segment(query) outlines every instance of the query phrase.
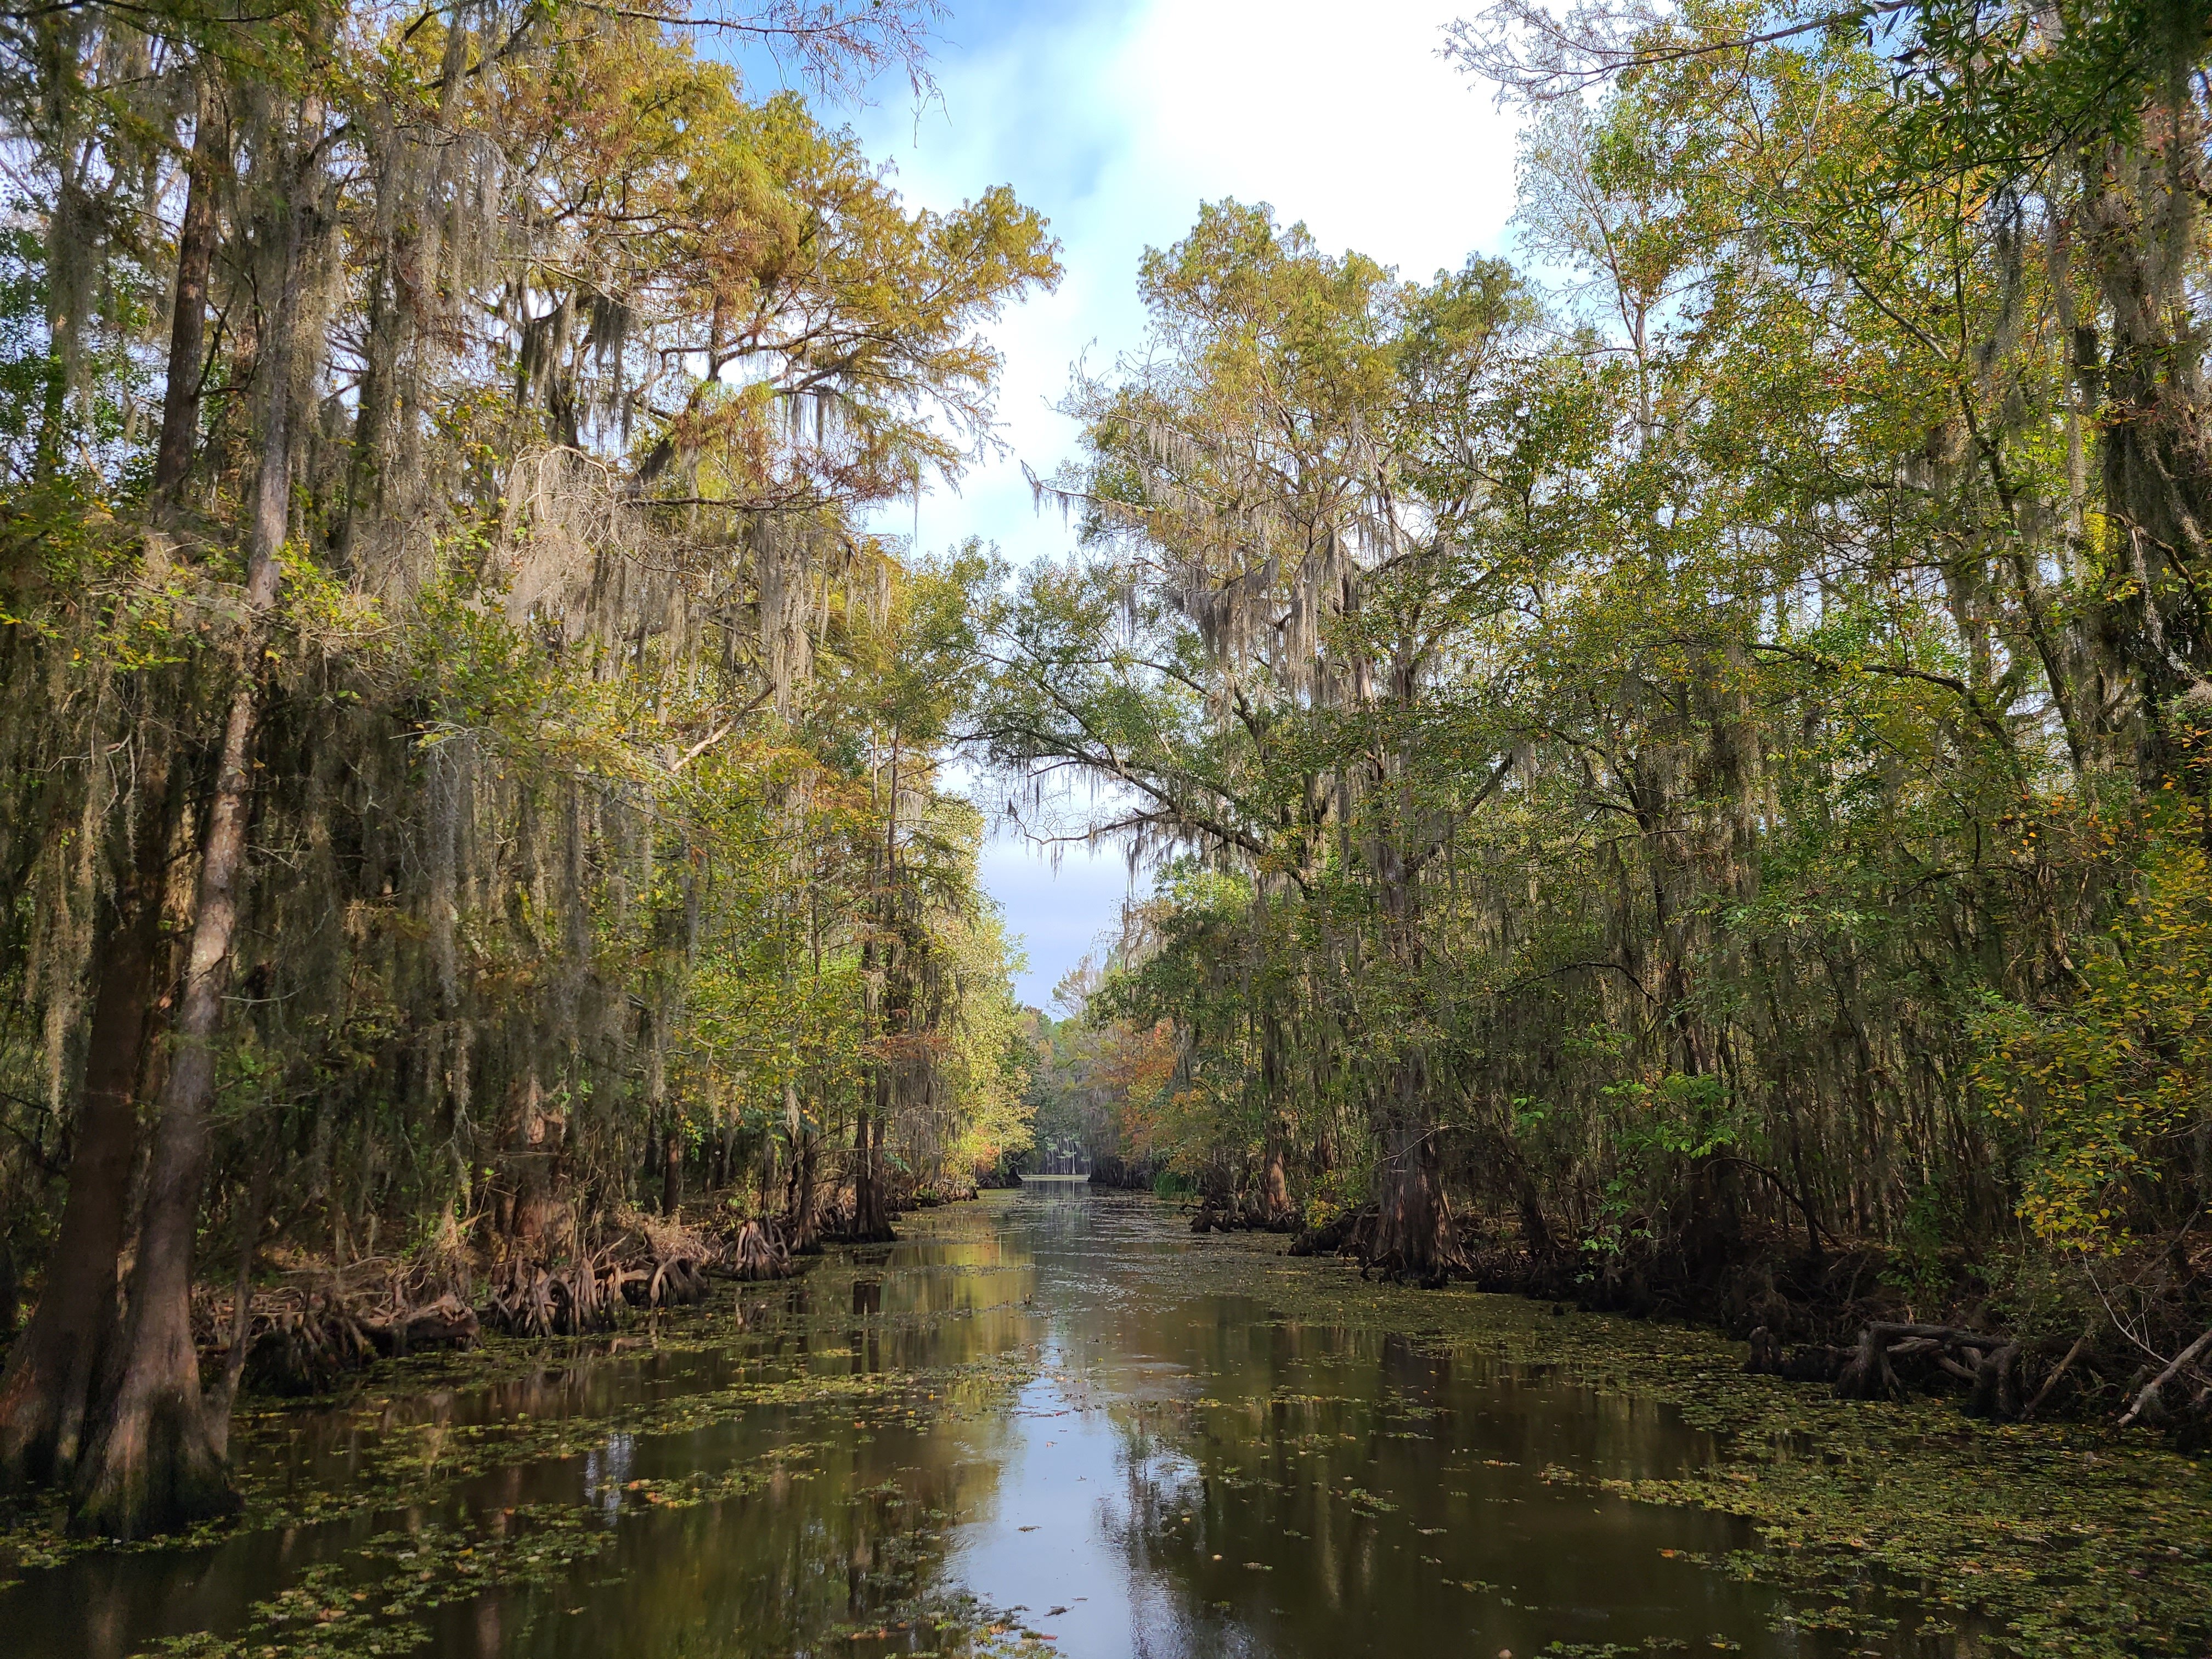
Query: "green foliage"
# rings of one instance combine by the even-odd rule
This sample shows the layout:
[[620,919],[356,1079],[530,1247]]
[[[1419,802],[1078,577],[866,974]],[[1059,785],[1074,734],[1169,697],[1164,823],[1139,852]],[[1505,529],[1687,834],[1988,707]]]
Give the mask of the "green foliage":
[[[258,687],[252,865],[221,1051],[210,1237],[233,1238],[243,1208],[286,1218],[271,1247],[350,1258],[386,1242],[563,1255],[665,1188],[665,1158],[768,1208],[830,1206],[857,1176],[851,1131],[864,1111],[884,1119],[881,1158],[900,1187],[957,1188],[1027,1135],[1010,940],[978,878],[981,817],[945,781],[998,570],[973,544],[934,559],[865,531],[872,510],[957,476],[989,436],[1000,365],[990,325],[1060,273],[1045,222],[1002,186],[945,211],[910,208],[877,161],[793,94],[750,97],[736,72],[654,13],[501,5],[404,22],[357,7],[241,20],[191,6],[40,14],[0,27],[0,117],[16,161],[0,264],[0,844],[13,902],[0,935],[0,985],[23,1017],[0,1024],[0,1202],[51,1218],[64,1198],[58,1158],[116,929],[150,901],[185,939],[224,710],[241,679]],[[293,461],[280,597],[267,638],[246,650],[246,551],[269,422],[284,408]],[[805,61],[826,81],[919,49],[911,5],[808,27]],[[187,202],[208,210],[203,339],[173,365],[170,308],[186,274]],[[151,496],[167,398],[191,428],[185,472]],[[133,885],[134,834],[153,823],[167,891]],[[297,301],[291,383],[267,374],[284,293]]]
[[2203,806],[2191,802],[2159,812],[2116,919],[2102,936],[2087,941],[2074,994],[2045,1009],[1993,999],[1979,1011],[1975,1027],[1981,1046],[1974,1076],[1986,1109],[2015,1146],[2021,1168],[2019,1211],[2039,1237],[2069,1249],[2114,1254],[2126,1248],[2142,1218],[2169,1207],[2159,1188],[2183,1180],[2212,1082],[2212,858],[2208,858]]
[[[1608,37],[1603,16],[1519,37],[1510,3],[1455,37],[1466,58],[1535,93],[1521,154],[1519,245],[1551,289],[1492,260],[1413,283],[1235,201],[1206,205],[1184,240],[1142,260],[1147,350],[1073,393],[1088,454],[1054,482],[1080,520],[1081,551],[1030,570],[998,630],[983,732],[1047,828],[1127,838],[1164,872],[1153,900],[1132,910],[1097,1010],[1125,1028],[1171,1032],[1173,1079],[1123,1103],[1166,1133],[1177,1165],[1250,1190],[1280,1146],[1314,1215],[1428,1182],[1534,1242],[1704,1250],[1753,1227],[1893,1246],[1899,1280],[1924,1299],[2023,1220],[2046,1246],[2119,1250],[2204,1208],[2201,800],[2189,736],[2212,664],[2199,598],[2212,478],[2200,357],[2206,241],[2188,193],[2207,153],[2202,27],[2152,10],[1912,8],[1868,36],[1769,7],[1699,4]],[[1107,785],[1097,811],[1049,793],[1073,770]]]

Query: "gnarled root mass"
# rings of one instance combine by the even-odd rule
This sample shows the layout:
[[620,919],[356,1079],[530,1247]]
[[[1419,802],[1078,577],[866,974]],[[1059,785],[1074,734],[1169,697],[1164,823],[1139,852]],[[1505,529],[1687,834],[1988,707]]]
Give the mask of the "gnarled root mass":
[[1211,1196],[1201,1202],[1190,1224],[1193,1232],[1245,1231],[1291,1234],[1298,1231],[1297,1218],[1292,1211],[1270,1214],[1262,1201],[1249,1197],[1243,1203],[1231,1203]]
[[747,1219],[721,1243],[721,1263],[725,1270],[743,1281],[759,1281],[788,1277],[794,1272],[790,1249],[774,1218]]
[[2021,1344],[2008,1336],[1917,1322],[1876,1322],[1867,1323],[1850,1348],[1814,1343],[1786,1354],[1779,1339],[1764,1325],[1751,1332],[1747,1371],[1796,1381],[1831,1382],[1838,1397],[1850,1401],[1902,1398],[1931,1378],[1945,1376],[1972,1389],[1968,1407],[1975,1415],[2014,1421],[2024,1413],[2021,1382]]
[[[243,1382],[255,1392],[294,1397],[329,1392],[348,1374],[380,1358],[474,1345],[483,1330],[543,1338],[611,1330],[624,1310],[693,1306],[708,1297],[714,1275],[754,1282],[788,1277],[794,1270],[790,1249],[776,1221],[756,1218],[710,1231],[659,1218],[632,1217],[620,1237],[581,1257],[554,1260],[519,1253],[495,1264],[471,1289],[476,1274],[459,1260],[395,1273],[386,1264],[362,1263],[344,1273],[310,1270],[256,1293],[247,1326]],[[226,1296],[204,1292],[196,1304],[193,1322],[200,1347],[213,1359],[234,1321]]]
[[612,1328],[624,1307],[657,1309],[694,1304],[705,1299],[710,1288],[706,1271],[717,1255],[711,1243],[688,1236],[672,1242],[632,1235],[584,1258],[556,1266],[521,1258],[505,1262],[494,1270],[483,1319],[488,1327],[509,1334],[541,1336],[571,1335]]
[[713,1231],[694,1228],[671,1218],[628,1217],[625,1232],[590,1256],[558,1265],[516,1257],[494,1269],[483,1320],[490,1328],[522,1334],[564,1335],[611,1328],[622,1308],[657,1309],[696,1304],[709,1295],[711,1275],[755,1282],[790,1277],[794,1271],[793,1245],[775,1218],[753,1218]]
[[244,1381],[258,1392],[285,1396],[328,1392],[348,1372],[374,1360],[441,1348],[465,1348],[473,1345],[481,1329],[477,1314],[449,1291],[424,1304],[375,1310],[336,1297],[312,1294],[260,1316],[244,1363]]
[[1236,1201],[1212,1194],[1202,1200],[1190,1224],[1195,1232],[1243,1231],[1291,1234],[1300,1231],[1297,1214],[1294,1209],[1273,1207],[1263,1194],[1247,1193]]
[[1838,1398],[1862,1400],[1895,1398],[1907,1391],[1895,1368],[1900,1362],[1917,1360],[1973,1387],[1975,1406],[1984,1414],[2008,1418],[2019,1415],[2020,1405],[2017,1383],[2019,1345],[2008,1337],[1921,1323],[1875,1322],[1864,1327],[1850,1358],[1844,1364],[1833,1385]]

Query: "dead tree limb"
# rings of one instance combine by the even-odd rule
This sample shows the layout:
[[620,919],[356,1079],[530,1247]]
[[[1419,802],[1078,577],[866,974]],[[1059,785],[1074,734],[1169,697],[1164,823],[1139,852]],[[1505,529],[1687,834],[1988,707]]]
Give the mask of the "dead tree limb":
[[2161,1393],[2165,1386],[2212,1348],[2212,1329],[2205,1331],[2138,1392],[2125,1413],[2120,1418],[2118,1426],[2124,1429],[2139,1420],[2159,1421],[2166,1413]]

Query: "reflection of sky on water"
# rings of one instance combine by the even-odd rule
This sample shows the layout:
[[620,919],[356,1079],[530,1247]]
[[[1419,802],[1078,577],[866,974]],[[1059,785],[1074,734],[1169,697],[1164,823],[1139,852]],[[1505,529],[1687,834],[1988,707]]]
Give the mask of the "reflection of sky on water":
[[1656,1407],[1474,1359],[1438,1355],[1401,1337],[1304,1324],[1245,1296],[1201,1290],[1181,1268],[1208,1247],[1168,1226],[1152,1205],[1073,1188],[1030,1188],[1010,1205],[1003,1231],[1035,1261],[1036,1306],[1048,1322],[1038,1377],[1023,1389],[1000,1456],[994,1505],[958,1529],[946,1571],[988,1602],[1011,1608],[1074,1659],[1156,1659],[1539,1650],[1551,1642],[1710,1644],[1715,1638],[1777,1656],[1811,1650],[1800,1638],[1767,1628],[1771,1595],[1660,1552],[1722,1553],[1750,1542],[1747,1529],[1723,1517],[1631,1504],[1543,1478],[1548,1466],[1625,1478],[1673,1474],[1713,1454],[1711,1442]]
[[[1693,1563],[1754,1542],[1747,1527],[1712,1514],[1631,1504],[1593,1490],[1592,1478],[1667,1478],[1713,1456],[1712,1442],[1652,1404],[1400,1335],[1300,1320],[1296,1290],[1329,1264],[1263,1272],[1250,1242],[1195,1239],[1153,1200],[1073,1186],[1037,1188],[907,1219],[903,1243],[830,1257],[796,1284],[746,1291],[776,1310],[741,1332],[725,1312],[675,1316],[489,1388],[391,1390],[349,1412],[294,1413],[256,1431],[250,1453],[263,1472],[327,1490],[399,1446],[425,1464],[539,1423],[568,1425],[575,1451],[459,1473],[379,1514],[285,1531],[234,1534],[202,1551],[93,1554],[0,1589],[0,1624],[27,1654],[126,1659],[168,1633],[238,1628],[252,1602],[296,1583],[311,1565],[356,1559],[379,1532],[447,1526],[466,1537],[505,1536],[539,1504],[593,1529],[608,1547],[560,1578],[501,1582],[428,1618],[425,1659],[890,1659],[937,1644],[912,1616],[969,1591],[1077,1659],[1346,1659],[1425,1652],[1534,1655],[1552,1643],[1740,1647],[1774,1659],[1826,1650],[1771,1626],[1773,1594]],[[710,1502],[657,1505],[639,1487],[735,1477]],[[802,1387],[731,1410],[708,1396],[777,1379]],[[723,1341],[664,1346],[657,1332],[712,1335]],[[922,1376],[886,1393],[858,1378]]]
[[1109,1413],[1063,1387],[1071,1358],[1055,1337],[1042,1346],[1043,1374],[1021,1389],[1014,1413],[1014,1431],[999,1473],[999,1499],[991,1515],[962,1527],[947,1564],[950,1572],[987,1602],[1011,1610],[1019,1607],[1025,1626],[1057,1638],[1060,1651],[1093,1659],[1179,1651],[1180,1613],[1166,1586],[1118,1547],[1158,1504],[1158,1493],[1196,1479],[1197,1465],[1170,1449],[1121,1431]]

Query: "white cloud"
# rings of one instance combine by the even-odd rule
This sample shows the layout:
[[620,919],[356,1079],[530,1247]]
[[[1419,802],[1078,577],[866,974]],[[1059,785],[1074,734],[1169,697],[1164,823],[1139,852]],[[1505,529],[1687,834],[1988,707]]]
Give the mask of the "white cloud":
[[[1044,475],[1074,451],[1074,427],[1053,411],[1079,356],[1101,368],[1139,343],[1144,325],[1134,278],[1142,249],[1176,240],[1204,201],[1227,196],[1273,204],[1284,223],[1303,221],[1326,250],[1356,249],[1415,278],[1502,248],[1512,191],[1514,130],[1486,94],[1437,56],[1443,26],[1467,5],[1376,0],[1357,9],[1299,0],[1103,0],[1090,4],[962,6],[936,68],[944,101],[921,112],[893,96],[854,118],[870,153],[893,160],[909,201],[945,208],[1003,181],[1051,218],[1067,272],[1060,289],[1013,312],[994,332],[1007,360],[1000,411],[1011,456],[975,469],[957,496],[945,491],[886,517],[884,526],[939,549],[973,534],[997,543],[1018,565],[1066,548],[1059,515],[1035,514],[1020,463]],[[985,874],[1032,957],[1022,994],[1037,1004],[1115,917],[1126,883],[1120,857],[1071,857],[1058,874],[1023,848],[994,847]]]

